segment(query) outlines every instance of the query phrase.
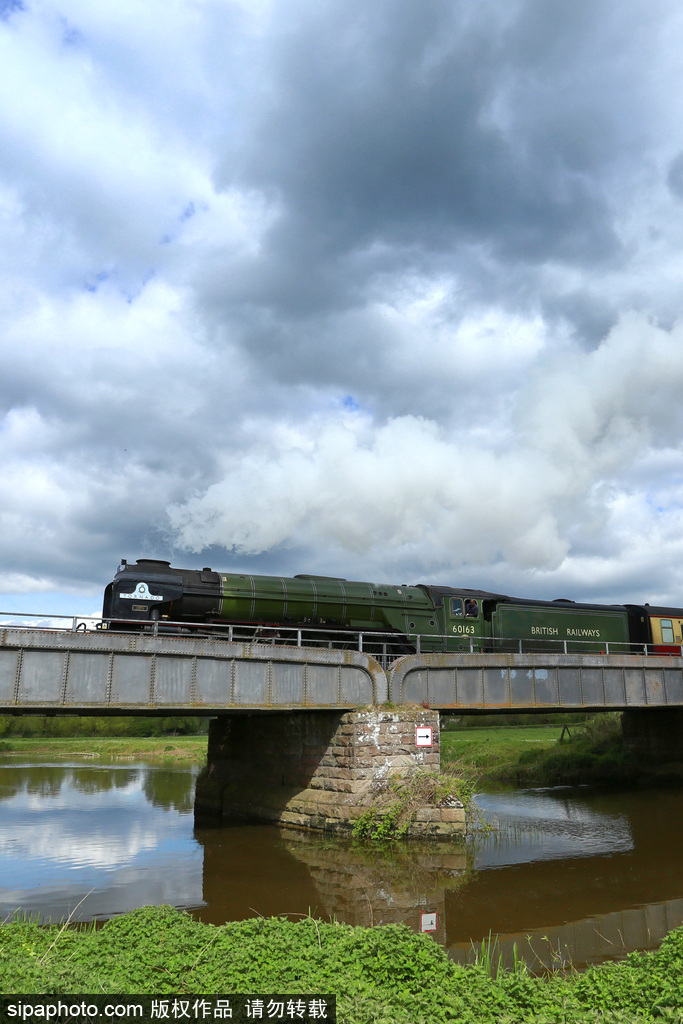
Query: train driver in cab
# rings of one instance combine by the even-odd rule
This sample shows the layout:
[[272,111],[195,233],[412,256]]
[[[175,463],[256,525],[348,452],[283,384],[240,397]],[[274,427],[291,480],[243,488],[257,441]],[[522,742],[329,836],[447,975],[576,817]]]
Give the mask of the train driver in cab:
[[477,617],[479,613],[478,602],[473,598],[468,598],[465,602],[465,617]]

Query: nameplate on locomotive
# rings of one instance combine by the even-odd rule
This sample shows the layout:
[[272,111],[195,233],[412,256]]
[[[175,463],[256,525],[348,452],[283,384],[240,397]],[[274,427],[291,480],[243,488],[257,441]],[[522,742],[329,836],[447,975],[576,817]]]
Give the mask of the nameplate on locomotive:
[[155,595],[150,592],[148,585],[144,582],[139,582],[132,593],[120,593],[119,596],[122,599],[139,600],[162,601],[164,596],[160,595]]

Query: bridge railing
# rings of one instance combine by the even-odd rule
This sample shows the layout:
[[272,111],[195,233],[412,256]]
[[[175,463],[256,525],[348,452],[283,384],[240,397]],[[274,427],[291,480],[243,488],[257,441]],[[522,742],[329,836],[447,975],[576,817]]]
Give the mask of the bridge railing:
[[385,668],[399,657],[410,653],[515,654],[539,653],[558,654],[667,654],[683,657],[683,646],[673,644],[657,645],[575,638],[566,639],[544,638],[525,639],[500,637],[484,638],[463,635],[407,634],[403,636],[378,631],[333,629],[323,624],[303,624],[298,626],[186,622],[163,620],[104,620],[96,616],[73,616],[7,612],[0,612],[0,628],[13,628],[61,631],[89,631],[113,629],[118,632],[142,632],[156,636],[190,635],[214,638],[231,642],[352,650],[371,655]]
[[378,631],[338,630],[323,626],[291,626],[217,623],[200,623],[164,620],[117,619],[113,620],[95,617],[31,614],[0,611],[0,629],[25,629],[45,631],[104,631],[140,633],[149,636],[192,636],[238,643],[277,645],[324,649],[343,649],[372,655],[384,669],[400,656],[414,652],[415,648],[403,637]]
[[[322,625],[301,625],[297,626],[214,623],[193,623],[156,620],[144,624],[145,631],[155,636],[194,635],[231,642],[265,645],[358,651],[372,656],[385,668],[400,656],[414,652],[414,646],[404,637],[379,631],[333,629]],[[105,620],[99,628],[120,630],[122,626],[133,625],[132,621],[125,622]],[[134,624],[139,628],[139,621]]]
[[457,637],[449,636],[411,635],[418,654],[435,653],[441,652],[471,654],[475,653],[490,654],[520,654],[537,653],[560,654],[584,653],[613,655],[634,654],[645,655],[658,653],[671,653],[675,656],[683,656],[683,645],[667,644],[665,652],[661,644],[656,645],[629,641],[604,641],[593,639],[582,640],[577,638],[564,639],[542,638],[480,637]]
[[101,628],[101,616],[65,615],[37,613],[21,613],[0,611],[0,628],[13,628],[60,631],[89,631]]

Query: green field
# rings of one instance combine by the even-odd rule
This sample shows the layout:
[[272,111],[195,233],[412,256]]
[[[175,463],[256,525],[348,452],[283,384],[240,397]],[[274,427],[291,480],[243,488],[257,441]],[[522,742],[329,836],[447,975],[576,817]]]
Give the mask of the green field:
[[442,768],[462,769],[477,772],[480,781],[506,781],[524,785],[582,784],[597,783],[622,785],[641,782],[649,778],[661,782],[667,770],[673,782],[677,781],[681,766],[660,766],[647,763],[642,756],[632,755],[624,746],[619,713],[600,713],[568,726],[571,734],[562,736],[563,725],[530,725],[500,726],[493,728],[464,728],[442,731]]
[[[208,737],[203,735],[137,737],[133,736],[33,736],[11,735],[0,741],[0,757],[32,756],[41,757],[87,757],[107,759],[163,759],[201,765],[206,761]],[[544,725],[484,728],[467,728],[443,731],[441,735],[443,763],[461,762],[473,766],[484,776],[495,775],[499,772],[509,770],[529,751],[546,751],[556,746],[562,731],[562,726]]]
[[522,756],[530,751],[548,750],[556,746],[562,733],[562,726],[544,725],[540,726],[523,726],[484,728],[465,728],[441,732],[441,753],[443,761],[463,761],[474,765],[486,774],[517,763]]
[[64,757],[91,758],[95,759],[162,760],[202,765],[206,762],[208,737],[204,735],[170,736],[146,737],[55,737],[16,736],[0,741],[0,758],[8,760],[20,757]]
[[[662,766],[647,765],[642,758],[633,758],[623,746],[619,713],[603,713],[572,722],[563,737],[563,724],[529,724],[529,715],[516,725],[464,724],[457,728],[441,728],[441,768],[450,772],[461,770],[467,779],[476,777],[481,781],[508,781],[525,785],[593,782],[622,784],[643,781],[648,772],[656,782],[664,781]],[[208,739],[207,734],[138,736],[132,735],[98,735],[52,736],[23,735],[17,732],[4,735],[0,742],[0,757],[89,757],[107,759],[154,759],[201,765],[206,762]],[[681,781],[681,765],[665,767],[673,781]]]

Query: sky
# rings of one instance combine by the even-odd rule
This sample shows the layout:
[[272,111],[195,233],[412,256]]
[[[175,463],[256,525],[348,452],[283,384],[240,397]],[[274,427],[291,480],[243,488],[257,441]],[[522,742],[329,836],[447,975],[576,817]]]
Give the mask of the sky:
[[0,611],[95,613],[121,558],[164,557],[177,566],[272,574],[320,573],[376,582],[446,584],[530,597],[683,605],[683,12],[676,0],[381,0],[0,0]]

